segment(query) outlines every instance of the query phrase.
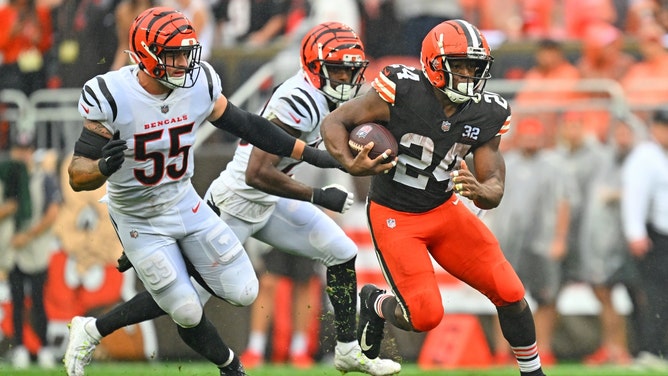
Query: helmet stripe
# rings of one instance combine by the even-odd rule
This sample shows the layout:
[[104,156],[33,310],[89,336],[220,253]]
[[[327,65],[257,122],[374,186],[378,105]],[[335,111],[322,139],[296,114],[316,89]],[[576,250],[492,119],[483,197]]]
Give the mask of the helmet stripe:
[[467,40],[467,45],[470,47],[476,47],[474,48],[482,47],[482,39],[471,24],[463,20],[453,20],[453,22],[460,26],[464,32]]

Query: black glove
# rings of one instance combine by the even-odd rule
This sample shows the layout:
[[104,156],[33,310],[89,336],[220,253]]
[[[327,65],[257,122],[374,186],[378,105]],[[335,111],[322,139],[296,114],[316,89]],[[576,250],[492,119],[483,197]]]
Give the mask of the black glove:
[[302,153],[302,160],[314,166],[321,168],[338,168],[343,170],[341,165],[328,151],[312,147],[307,145],[304,149]]
[[346,190],[343,186],[337,184],[333,184],[320,188],[313,188],[313,192],[311,202],[330,210],[343,213],[351,207],[354,201],[354,195]]
[[120,132],[117,130],[107,144],[102,149],[102,158],[99,160],[98,165],[100,172],[107,177],[117,171],[122,165],[124,161],[124,152],[127,148],[126,140],[120,140]]
[[123,252],[119,258],[117,260],[118,265],[117,265],[116,269],[120,272],[122,273],[128,270],[133,267],[132,263],[129,260],[124,252]]

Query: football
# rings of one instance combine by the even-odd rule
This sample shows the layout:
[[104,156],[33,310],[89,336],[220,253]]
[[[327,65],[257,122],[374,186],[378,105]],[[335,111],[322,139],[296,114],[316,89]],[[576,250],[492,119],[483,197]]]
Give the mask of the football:
[[349,133],[349,146],[353,155],[355,156],[363,149],[365,145],[372,141],[374,142],[374,147],[369,153],[370,158],[375,159],[388,149],[392,150],[391,158],[397,157],[398,151],[398,145],[396,140],[390,131],[382,125],[374,123],[366,123],[357,126]]

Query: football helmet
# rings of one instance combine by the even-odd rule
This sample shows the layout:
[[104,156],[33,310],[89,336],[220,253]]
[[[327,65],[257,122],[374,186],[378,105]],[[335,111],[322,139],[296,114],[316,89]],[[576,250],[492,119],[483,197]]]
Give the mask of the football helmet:
[[[185,15],[178,11],[168,7],[155,7],[146,10],[134,19],[129,32],[129,53],[132,59],[145,73],[159,81],[171,89],[192,87],[196,81],[199,73],[200,65],[201,47],[197,39],[195,30]],[[187,57],[187,67],[174,65],[177,58],[183,54]],[[171,77],[167,68],[176,68],[182,71],[186,70],[184,74]]]
[[[452,102],[462,103],[471,99],[479,101],[486,82],[491,77],[490,68],[493,61],[488,43],[482,33],[475,26],[464,20],[448,20],[434,27],[423,40],[420,59],[424,74],[433,86],[444,92]],[[461,72],[453,71],[452,65],[454,60],[466,60],[466,64],[474,64],[472,75]]]
[[[326,22],[313,27],[304,37],[301,44],[300,64],[307,80],[330,99],[336,103],[347,101],[356,95],[364,81],[364,72],[368,64],[365,54],[363,43],[355,31],[345,24],[338,22]],[[336,81],[331,74],[332,69],[350,69],[352,74],[350,82]]]

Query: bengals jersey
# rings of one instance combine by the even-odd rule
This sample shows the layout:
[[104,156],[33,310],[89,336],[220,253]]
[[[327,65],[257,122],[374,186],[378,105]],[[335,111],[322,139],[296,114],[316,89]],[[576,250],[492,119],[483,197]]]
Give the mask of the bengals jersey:
[[[276,118],[286,125],[300,132],[299,138],[307,144],[316,147],[321,142],[320,125],[322,119],[331,112],[326,96],[304,78],[304,74],[301,70],[276,88],[260,115],[270,120]],[[242,140],[237,147],[233,159],[212,183],[209,190],[212,194],[214,202],[219,203],[225,201],[222,210],[251,222],[259,222],[269,215],[271,207],[279,200],[278,196],[272,195],[247,185],[245,181],[245,176],[252,150],[254,146]],[[283,157],[278,163],[276,168],[287,174],[293,174],[301,161],[288,157]],[[263,208],[251,210],[247,201],[229,208],[231,201],[223,198],[232,193]]]
[[462,105],[453,116],[449,117],[444,114],[442,105],[434,94],[432,86],[418,69],[397,64],[385,67],[373,81],[372,86],[381,98],[390,105],[390,119],[386,126],[399,142],[398,165],[387,174],[380,174],[373,177],[369,194],[370,200],[399,211],[412,212],[424,212],[441,205],[451,196],[453,185],[450,181],[450,172],[458,167],[462,159],[479,146],[508,131],[511,115],[509,103],[497,93],[484,92],[479,102],[471,100]]
[[137,78],[138,66],[129,66],[94,77],[85,83],[79,101],[78,111],[86,119],[99,122],[112,133],[120,130],[120,139],[126,140],[128,148],[125,152],[125,160],[120,170],[111,175],[107,181],[107,193],[110,207],[127,214],[140,212],[148,216],[161,212],[171,207],[184,197],[191,187],[190,179],[194,172],[193,149],[195,135],[200,125],[210,116],[215,102],[223,92],[219,76],[207,62],[201,62],[201,71],[192,88],[176,88],[167,95],[152,95],[142,88]]

